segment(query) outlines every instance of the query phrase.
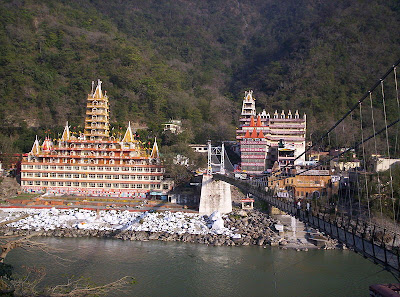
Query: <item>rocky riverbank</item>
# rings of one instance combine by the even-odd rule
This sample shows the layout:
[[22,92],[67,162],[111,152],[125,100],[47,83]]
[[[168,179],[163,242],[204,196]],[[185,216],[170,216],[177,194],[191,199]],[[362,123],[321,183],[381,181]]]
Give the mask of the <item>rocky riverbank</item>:
[[[126,211],[122,212],[113,210],[96,212],[87,210],[59,210],[55,209],[47,210],[8,210],[0,214],[0,221],[14,220],[24,215],[30,216],[1,227],[0,232],[5,235],[18,235],[35,232],[40,236],[69,237],[86,237],[115,238],[125,240],[134,240],[145,241],[150,240],[175,241],[206,244],[216,246],[246,246],[250,245],[290,247],[305,250],[313,246],[310,244],[306,245],[300,242],[290,242],[287,237],[281,236],[274,226],[280,222],[257,210],[246,212],[239,210],[234,210],[231,214],[221,216],[218,212],[209,217],[196,214],[163,212],[157,213],[144,212],[139,214]],[[337,247],[332,241],[328,248]]]

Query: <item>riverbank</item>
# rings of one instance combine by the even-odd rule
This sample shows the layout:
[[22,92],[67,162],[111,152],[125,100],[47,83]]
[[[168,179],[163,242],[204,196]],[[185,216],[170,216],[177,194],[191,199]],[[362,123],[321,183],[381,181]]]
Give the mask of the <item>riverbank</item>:
[[[82,209],[3,209],[0,214],[0,222],[14,220],[27,214],[27,217],[1,227],[0,232],[5,235],[15,235],[36,232],[41,236],[68,237],[86,237],[115,238],[125,240],[136,240],[145,241],[150,240],[175,241],[206,244],[216,246],[247,246],[251,245],[266,246],[279,246],[283,248],[293,248],[303,250],[317,247],[309,242],[281,234],[275,228],[279,221],[258,210],[254,210],[247,212],[236,210],[227,215],[221,215],[217,212],[208,217],[197,214],[178,212],[172,213],[168,211],[160,212],[148,212],[138,213],[126,211],[108,210],[95,211]],[[326,245],[321,248],[334,248],[338,245],[333,241],[327,241]]]

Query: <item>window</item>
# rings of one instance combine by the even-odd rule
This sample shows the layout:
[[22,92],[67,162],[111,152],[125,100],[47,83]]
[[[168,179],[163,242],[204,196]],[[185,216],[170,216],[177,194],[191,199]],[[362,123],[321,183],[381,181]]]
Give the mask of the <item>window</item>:
[[123,166],[122,171],[129,171],[129,167],[124,167]]
[[82,170],[87,170],[89,168],[86,166],[84,166],[83,165]]
[[35,177],[40,177],[42,175],[39,173],[35,173]]
[[78,166],[74,166],[73,169],[76,170],[80,170],[80,167]]
[[89,183],[89,187],[95,187],[95,183]]
[[105,175],[105,179],[111,179],[113,177],[110,175]]
[[40,185],[40,181],[35,181],[35,185]]
[[89,178],[94,179],[96,178],[96,175],[94,174],[89,174]]
[[33,181],[28,181],[28,185],[33,185]]
[[79,179],[78,178],[81,176],[78,174],[73,174],[73,178]]
[[121,187],[124,188],[129,188],[129,184],[122,184]]
[[129,179],[129,175],[121,175],[122,179],[128,180]]
[[62,178],[64,178],[64,174],[59,174],[61,173],[57,174],[57,177]]
[[65,178],[71,178],[71,174],[65,174]]
[[110,188],[111,188],[111,183],[107,183],[106,182],[105,187]]
[[157,170],[157,168],[151,168],[151,172],[156,172]]
[[48,169],[50,167],[48,165],[44,165],[43,164],[42,169]]
[[137,184],[137,188],[140,189],[142,188],[142,184]]
[[60,170],[63,170],[65,168],[62,166],[58,166],[59,171]]
[[102,174],[98,174],[97,177],[99,179],[103,179],[103,175]]
[[143,176],[144,181],[145,180],[149,180],[149,176],[145,175],[147,176]]
[[105,167],[106,172],[107,171],[111,171],[111,167]]
[[97,169],[94,167],[89,167],[89,170],[93,171]]
[[75,187],[79,187],[79,182],[73,182],[73,186]]
[[137,175],[136,178],[138,180],[142,180],[142,176],[141,175]]
[[41,169],[41,165],[35,165],[36,170],[37,169]]
[[120,171],[120,167],[114,167],[114,171]]
[[50,167],[52,170],[56,170],[57,167],[55,166],[50,166]]
[[85,182],[81,183],[81,187],[87,187],[87,183],[83,183]]
[[135,188],[137,186],[134,184],[130,184],[130,188]]
[[119,188],[119,184],[113,184],[114,189],[115,188]]
[[113,179],[119,179],[119,175],[115,175],[114,174]]
[[98,167],[97,170],[99,171],[103,171],[104,168],[102,167]]
[[56,173],[52,173],[54,172],[50,173],[50,177],[56,177]]
[[58,182],[58,186],[63,186],[65,184],[62,182]]
[[71,186],[73,184],[70,182],[66,182],[65,185],[67,186]]
[[87,174],[81,174],[81,178],[87,178]]
[[97,186],[100,187],[104,187],[104,184],[102,183],[98,183]]
[[47,186],[48,185],[48,181],[44,181],[41,183],[45,186]]
[[65,166],[65,170],[71,170],[71,166]]

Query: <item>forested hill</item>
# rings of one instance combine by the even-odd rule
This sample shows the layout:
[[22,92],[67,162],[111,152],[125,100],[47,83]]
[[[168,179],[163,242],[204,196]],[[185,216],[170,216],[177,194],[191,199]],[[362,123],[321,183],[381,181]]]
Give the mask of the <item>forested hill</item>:
[[56,131],[68,120],[72,126],[83,125],[86,95],[90,90],[91,81],[100,78],[111,99],[111,120],[116,125],[126,125],[128,120],[148,124],[152,134],[159,134],[159,124],[171,118],[184,120],[187,141],[203,142],[207,139],[233,139],[244,90],[253,89],[259,107],[272,111],[276,109],[297,109],[308,114],[308,126],[310,131],[322,128],[334,120],[359,98],[378,77],[400,57],[400,2],[396,0],[342,1],[278,0],[149,0],[145,1],[65,0],[3,1],[0,5],[0,143],[7,142],[10,136],[17,150],[25,150],[32,142],[33,132],[43,136],[46,129]]

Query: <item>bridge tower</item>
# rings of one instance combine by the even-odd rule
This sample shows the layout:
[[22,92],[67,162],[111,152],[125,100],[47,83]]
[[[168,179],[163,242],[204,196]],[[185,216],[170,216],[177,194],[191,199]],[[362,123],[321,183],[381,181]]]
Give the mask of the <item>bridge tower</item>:
[[221,213],[228,213],[232,211],[232,204],[230,184],[223,181],[215,181],[212,176],[213,172],[212,165],[219,165],[219,164],[212,163],[212,156],[220,156],[220,165],[219,173],[225,174],[225,148],[223,142],[221,147],[212,147],[210,139],[208,142],[208,159],[207,170],[206,174],[203,174],[200,202],[199,209],[199,214],[204,215],[209,215],[215,211],[219,211]]

